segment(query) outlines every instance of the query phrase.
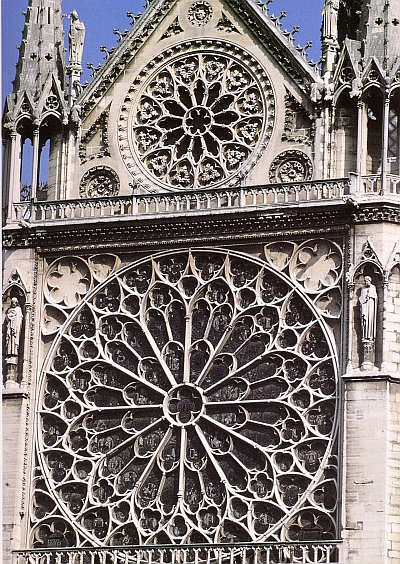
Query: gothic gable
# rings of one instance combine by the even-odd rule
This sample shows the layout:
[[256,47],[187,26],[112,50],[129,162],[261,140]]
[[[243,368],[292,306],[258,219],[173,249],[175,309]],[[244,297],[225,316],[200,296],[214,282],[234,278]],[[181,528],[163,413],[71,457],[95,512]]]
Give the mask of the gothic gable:
[[[289,73],[305,91],[312,83],[320,80],[317,72],[306,59],[306,47],[294,46],[294,30],[290,32],[281,32],[281,17],[268,16],[268,2],[255,3],[251,0],[231,0],[223,7],[214,2],[213,7],[206,1],[189,3],[184,0],[159,0],[148,5],[145,12],[139,17],[134,16],[131,31],[119,35],[118,46],[109,51],[105,49],[106,61],[103,66],[94,70],[93,80],[88,86],[81,97],[83,112],[89,112],[99,97],[105,93],[115,80],[137,56],[146,42],[156,40],[191,38],[203,36],[206,28],[209,35],[215,37],[217,32],[232,33],[239,33],[238,29],[243,28],[244,34],[263,46],[275,59],[277,63]],[[203,22],[194,14],[203,10],[208,4],[210,19],[205,14]],[[233,22],[237,19],[239,26]],[[165,30],[159,35],[161,29]]]
[[[293,33],[281,32],[281,20],[268,15],[266,7],[247,2],[217,2],[182,0],[152,4],[141,17],[135,20],[131,32],[120,34],[119,47],[106,53],[106,62],[102,68],[95,70],[92,83],[86,87],[77,102],[81,110],[83,132],[92,131],[99,114],[110,105],[108,133],[110,164],[120,179],[122,193],[129,194],[133,188],[148,191],[163,191],[239,185],[243,182],[257,184],[276,177],[275,168],[284,164],[292,181],[310,179],[312,148],[313,111],[310,97],[311,85],[321,81],[314,69],[306,62],[304,50],[294,47]],[[288,132],[288,94],[295,101],[297,121]],[[89,163],[82,159],[81,178],[97,163],[95,153]],[[98,155],[107,166],[107,153]],[[273,164],[275,170],[266,175]]]

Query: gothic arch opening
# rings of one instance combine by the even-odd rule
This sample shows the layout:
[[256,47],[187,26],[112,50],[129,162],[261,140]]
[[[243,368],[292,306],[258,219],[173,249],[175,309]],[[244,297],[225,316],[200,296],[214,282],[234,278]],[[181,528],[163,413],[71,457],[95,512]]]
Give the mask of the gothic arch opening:
[[39,180],[38,185],[38,199],[56,199],[60,181],[62,146],[62,134],[61,125],[58,119],[50,114],[42,123],[40,129],[40,146],[39,169],[38,176]]
[[32,177],[33,155],[33,137],[32,124],[30,120],[24,119],[19,123],[17,132],[20,136],[20,166],[19,171],[20,197],[21,201],[28,200],[31,198]]
[[338,178],[346,176],[351,172],[357,172],[357,103],[355,99],[350,97],[347,89],[340,97],[337,103],[335,128],[336,132],[336,175]]
[[383,115],[384,102],[382,93],[379,87],[373,86],[366,92],[365,100],[367,107],[367,143],[366,166],[366,174],[378,174],[381,172],[382,156],[382,149]]
[[400,88],[397,88],[392,95],[390,102],[388,132],[388,171],[393,174],[400,174]]

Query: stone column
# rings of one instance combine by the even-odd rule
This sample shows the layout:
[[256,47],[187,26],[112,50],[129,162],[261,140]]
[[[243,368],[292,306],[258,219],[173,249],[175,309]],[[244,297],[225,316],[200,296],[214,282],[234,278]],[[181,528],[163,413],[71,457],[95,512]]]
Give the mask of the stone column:
[[37,194],[38,183],[39,167],[40,152],[39,141],[39,126],[36,126],[33,131],[33,151],[32,170],[31,199],[36,198]]
[[382,134],[382,161],[381,184],[381,195],[385,194],[386,190],[387,176],[388,152],[389,134],[389,121],[390,101],[390,97],[389,93],[386,93],[384,103],[383,113]]

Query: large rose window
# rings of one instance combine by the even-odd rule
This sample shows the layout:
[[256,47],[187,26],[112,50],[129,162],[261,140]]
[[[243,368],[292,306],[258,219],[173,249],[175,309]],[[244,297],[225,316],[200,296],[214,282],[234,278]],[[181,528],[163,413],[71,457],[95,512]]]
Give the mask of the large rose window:
[[[274,119],[274,98],[270,84],[263,71],[258,70],[262,84],[249,64],[246,68],[240,61],[228,55],[205,51],[180,56],[164,65],[148,80],[136,102],[131,107],[128,128],[132,152],[152,179],[168,188],[186,189],[207,187],[225,182],[245,167],[258,146],[269,135]],[[122,142],[123,159],[130,165],[128,147]],[[132,96],[128,95],[124,108],[130,103]]]
[[48,546],[55,534],[61,546],[93,544],[121,545],[335,539],[334,513],[336,505],[334,439],[336,404],[336,368],[334,350],[324,320],[301,287],[272,266],[239,253],[205,251],[165,254],[135,264],[113,274],[76,307],[53,344],[43,375],[39,402],[40,424],[38,439],[39,468],[35,485],[33,545],[37,547]]

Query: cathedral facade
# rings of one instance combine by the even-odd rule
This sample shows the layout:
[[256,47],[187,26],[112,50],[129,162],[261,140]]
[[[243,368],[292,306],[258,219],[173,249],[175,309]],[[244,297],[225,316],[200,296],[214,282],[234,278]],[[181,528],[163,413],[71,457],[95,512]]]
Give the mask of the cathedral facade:
[[271,12],[271,0],[151,0],[141,16],[131,16],[131,29],[118,33],[118,42],[85,85],[81,83],[85,28],[76,11],[71,13],[65,57],[62,0],[29,0],[13,91],[7,98],[4,112],[3,347],[3,560],[5,564],[233,563],[395,564],[400,558],[400,0],[322,0],[321,62],[309,62],[304,48]]

